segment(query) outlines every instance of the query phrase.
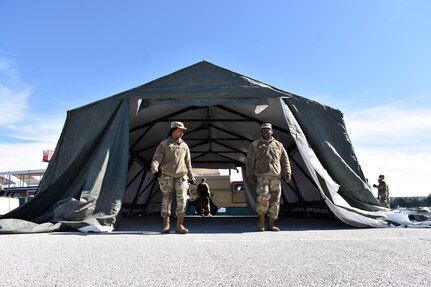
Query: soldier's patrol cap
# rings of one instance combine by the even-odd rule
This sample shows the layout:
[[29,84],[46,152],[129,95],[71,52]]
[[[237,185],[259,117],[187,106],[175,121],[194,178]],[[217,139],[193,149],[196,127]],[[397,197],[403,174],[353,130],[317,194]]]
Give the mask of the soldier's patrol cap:
[[379,175],[379,178],[384,178],[386,176],[382,175]]
[[182,122],[174,121],[176,122],[171,122],[170,127],[171,128],[175,128],[180,129],[187,130],[187,129]]
[[269,123],[263,123],[260,128],[261,130],[264,129],[272,129],[272,125]]

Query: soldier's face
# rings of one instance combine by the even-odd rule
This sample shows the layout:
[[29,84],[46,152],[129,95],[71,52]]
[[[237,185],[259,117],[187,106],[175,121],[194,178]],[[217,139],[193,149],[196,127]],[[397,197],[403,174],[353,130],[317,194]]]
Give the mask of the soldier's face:
[[271,138],[272,134],[273,134],[272,129],[264,128],[265,129],[261,129],[261,135],[263,139],[268,140]]
[[176,129],[176,130],[172,132],[172,137],[174,140],[178,140],[180,137],[181,139],[184,133],[184,130],[182,129]]

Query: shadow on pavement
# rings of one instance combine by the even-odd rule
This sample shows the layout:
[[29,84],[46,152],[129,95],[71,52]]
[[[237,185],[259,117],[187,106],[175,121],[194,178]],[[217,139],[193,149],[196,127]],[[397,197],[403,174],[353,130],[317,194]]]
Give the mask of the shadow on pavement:
[[[220,233],[236,233],[257,232],[257,217],[249,216],[250,217],[236,216],[215,216],[210,218],[195,216],[188,216],[185,220],[184,226],[189,229],[189,233],[197,234]],[[318,230],[328,230],[355,229],[355,227],[350,226],[336,219],[303,218],[285,217],[281,217],[275,222],[281,231],[295,231]],[[159,234],[162,228],[162,220],[160,216],[142,216],[138,217],[123,217],[114,233],[128,233]],[[171,233],[174,233],[176,218],[171,216]]]

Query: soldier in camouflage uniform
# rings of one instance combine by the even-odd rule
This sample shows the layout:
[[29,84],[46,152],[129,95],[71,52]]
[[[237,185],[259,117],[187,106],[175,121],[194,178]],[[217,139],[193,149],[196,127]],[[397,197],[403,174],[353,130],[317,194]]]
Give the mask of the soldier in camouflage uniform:
[[210,188],[208,184],[206,183],[206,179],[202,178],[201,182],[197,186],[197,190],[199,201],[200,211],[202,216],[212,217],[211,213],[210,212],[210,201],[209,197],[211,196]]
[[283,145],[273,137],[272,125],[268,123],[261,124],[261,138],[254,141],[249,147],[247,155],[246,174],[250,182],[258,184],[256,186],[257,196],[256,211],[259,217],[258,230],[265,231],[265,216],[268,215],[269,221],[267,230],[272,231],[279,231],[278,227],[274,226],[274,222],[278,219],[281,193],[281,181],[282,176],[287,181],[291,181],[291,171],[289,159],[286,151]]
[[170,233],[170,221],[172,197],[175,192],[177,205],[175,213],[177,217],[176,232],[181,234],[185,234],[189,231],[183,225],[184,221],[187,196],[189,185],[187,176],[194,185],[196,183],[191,164],[191,159],[189,147],[182,139],[184,131],[187,130],[182,122],[172,122],[170,126],[171,128],[167,139],[163,140],[158,146],[153,158],[151,165],[151,171],[154,175],[161,169],[161,175],[159,181],[160,189],[163,195],[161,210],[161,215],[163,219],[163,233]]
[[379,175],[378,182],[379,184],[377,185],[375,184],[372,186],[378,189],[378,198],[381,206],[388,208],[390,208],[389,203],[389,189],[388,185],[385,181],[384,175]]

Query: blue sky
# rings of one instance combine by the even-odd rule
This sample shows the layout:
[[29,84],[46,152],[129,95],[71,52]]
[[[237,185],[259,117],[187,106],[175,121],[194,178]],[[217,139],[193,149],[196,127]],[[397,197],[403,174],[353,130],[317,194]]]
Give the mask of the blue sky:
[[142,84],[203,60],[248,76],[276,87],[326,104],[343,112],[350,137],[365,174],[373,184],[381,173],[385,174],[390,187],[391,196],[413,196],[431,194],[427,178],[431,175],[431,52],[431,1],[364,0],[338,1],[305,0],[301,1],[109,1],[39,1],[1,0],[0,6],[0,171],[43,168],[47,165],[41,162],[43,149],[54,149],[63,125],[67,111]]

